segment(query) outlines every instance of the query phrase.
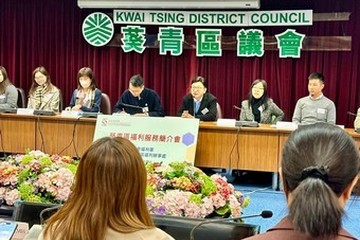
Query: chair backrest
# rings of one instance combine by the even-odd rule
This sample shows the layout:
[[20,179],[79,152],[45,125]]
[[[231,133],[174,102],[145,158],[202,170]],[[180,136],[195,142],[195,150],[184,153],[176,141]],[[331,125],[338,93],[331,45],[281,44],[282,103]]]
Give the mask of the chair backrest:
[[59,90],[59,112],[62,112],[63,108],[63,95],[60,89]]
[[[213,223],[205,224],[201,226],[194,231],[194,239],[219,240],[217,239],[226,240],[236,240],[241,239],[258,234],[260,230],[260,226],[248,224],[232,222],[222,222],[218,223]],[[170,235],[177,240],[186,240],[190,239],[190,233],[193,227],[205,219],[199,219],[182,217],[164,216],[156,215],[152,215],[152,218],[156,226],[166,232]]]
[[26,102],[27,98],[26,97],[25,91],[21,88],[17,88],[18,94],[17,107],[20,108],[25,108],[27,107]]
[[102,93],[101,100],[101,110],[100,108],[101,113],[106,114],[111,114],[112,112],[111,103],[110,99],[108,95],[104,93]]
[[16,221],[26,222],[29,223],[29,227],[30,227],[35,224],[39,224],[41,223],[40,218],[40,212],[45,209],[50,208],[57,206],[61,206],[56,204],[51,204],[37,203],[24,201],[17,204],[20,204],[16,206],[13,215],[13,220]]
[[216,118],[218,119],[224,117],[222,115],[222,111],[219,103],[217,103],[217,113]]

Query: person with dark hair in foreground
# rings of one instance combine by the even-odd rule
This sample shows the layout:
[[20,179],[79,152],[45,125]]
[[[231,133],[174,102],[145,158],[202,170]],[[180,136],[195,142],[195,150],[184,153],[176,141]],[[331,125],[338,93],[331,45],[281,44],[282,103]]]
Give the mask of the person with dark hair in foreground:
[[125,90],[115,105],[114,109],[114,113],[124,113],[128,114],[133,115],[154,116],[161,117],[165,116],[164,108],[161,104],[160,98],[158,94],[153,90],[145,87],[142,75],[138,74],[131,77],[129,83],[129,89]]
[[124,138],[114,138],[104,137],[94,142],[85,152],[79,164],[76,174],[74,188],[67,202],[46,223],[44,232],[41,234],[39,239],[54,240],[93,240],[115,240],[119,239],[136,240],[173,240],[173,238],[161,230],[155,227],[147,207],[145,200],[145,192],[147,184],[147,174],[143,160],[137,148],[128,140]]
[[360,169],[360,156],[358,148],[351,136],[340,128],[334,125],[325,123],[317,123],[302,127],[292,133],[286,142],[282,154],[282,159],[280,172],[289,210],[289,214],[274,227],[268,230],[266,233],[248,238],[254,240],[268,239],[273,240],[324,239],[356,239],[343,229],[341,225],[345,203],[350,197],[353,188],[357,182]]

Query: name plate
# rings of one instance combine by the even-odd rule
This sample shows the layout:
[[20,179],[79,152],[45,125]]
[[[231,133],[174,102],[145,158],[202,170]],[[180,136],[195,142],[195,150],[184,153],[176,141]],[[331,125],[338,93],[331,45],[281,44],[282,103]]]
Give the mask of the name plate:
[[62,117],[73,118],[78,118],[82,116],[82,112],[78,111],[68,111],[64,110],[66,111],[62,111],[60,116]]
[[33,115],[34,113],[34,109],[20,108],[17,109],[17,114],[20,115]]
[[278,121],[276,124],[276,128],[279,129],[284,129],[293,130],[297,129],[298,125],[293,122]]
[[217,122],[217,126],[226,126],[235,127],[236,119],[218,119]]

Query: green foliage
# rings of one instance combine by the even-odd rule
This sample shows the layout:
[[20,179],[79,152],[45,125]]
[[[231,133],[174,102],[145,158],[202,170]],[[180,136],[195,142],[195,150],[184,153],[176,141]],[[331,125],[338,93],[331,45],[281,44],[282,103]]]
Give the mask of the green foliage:
[[69,164],[64,167],[69,170],[75,175],[77,169],[77,165],[73,164]]
[[203,185],[201,189],[201,193],[205,195],[206,196],[208,196],[217,191],[217,189],[216,185],[212,179],[208,176],[204,174],[203,173],[200,177],[203,182]]
[[246,208],[250,203],[250,197],[248,196],[246,196],[243,201],[242,206],[244,208]]
[[202,205],[202,195],[200,194],[192,194],[190,197],[190,201],[200,205],[201,203]]
[[225,204],[224,206],[217,209],[215,211],[217,214],[223,216],[230,212],[231,212],[231,210],[229,206],[229,204]]
[[30,195],[32,195],[34,191],[34,187],[30,184],[26,182],[25,182],[21,184],[20,184],[18,188],[18,189],[20,193],[21,199],[26,200],[30,198]]
[[147,185],[146,188],[146,196],[150,195],[154,193],[154,189],[149,185]]
[[24,168],[26,169],[21,170],[18,175],[18,181],[20,184],[26,180],[28,177],[29,179],[30,173],[30,172],[29,168]]
[[50,157],[48,156],[43,156],[45,157],[41,157],[39,160],[40,163],[43,168],[50,166],[52,163],[52,161]]
[[35,159],[33,155],[27,154],[29,155],[24,155],[22,159],[21,158],[21,163],[25,165],[30,163],[31,161]]

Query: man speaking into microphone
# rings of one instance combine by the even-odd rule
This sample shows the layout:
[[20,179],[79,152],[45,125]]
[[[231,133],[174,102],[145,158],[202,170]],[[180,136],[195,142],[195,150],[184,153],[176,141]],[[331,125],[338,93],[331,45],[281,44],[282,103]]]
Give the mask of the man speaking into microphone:
[[131,77],[129,83],[129,87],[121,96],[117,102],[114,109],[114,113],[119,113],[124,112],[131,115],[157,116],[161,117],[165,116],[164,110],[161,104],[159,95],[153,90],[148,88],[145,88],[142,76],[138,74]]

